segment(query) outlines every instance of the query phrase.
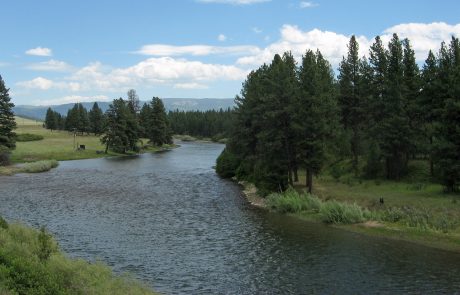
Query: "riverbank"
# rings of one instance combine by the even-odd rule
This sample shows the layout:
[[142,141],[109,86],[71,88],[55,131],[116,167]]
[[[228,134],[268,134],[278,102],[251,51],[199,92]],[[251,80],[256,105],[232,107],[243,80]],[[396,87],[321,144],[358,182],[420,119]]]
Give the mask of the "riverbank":
[[178,140],[186,142],[193,142],[218,143],[224,144],[227,142],[227,138],[218,138],[200,137],[196,137],[185,134],[176,134],[172,137],[176,140]]
[[[73,134],[66,131],[53,131],[43,128],[40,122],[30,120],[16,117],[17,127],[15,131],[18,135],[25,134],[42,137],[42,140],[20,141],[16,142],[16,149],[12,151],[11,156],[12,165],[4,167],[0,167],[0,175],[12,175],[16,173],[26,173],[31,171],[25,170],[19,164],[26,163],[37,166],[44,161],[61,161],[87,159],[117,156],[133,155],[135,153],[121,154],[112,152],[104,153],[105,147],[100,141],[99,136],[89,135],[79,135],[75,137]],[[172,149],[178,146],[174,144],[159,147],[146,145],[141,149],[140,153],[152,152],[159,152]],[[85,149],[76,149],[81,145],[85,145]]]
[[94,263],[89,263],[81,259],[69,259],[60,250],[57,243],[44,228],[39,231],[20,224],[9,224],[0,216],[0,294],[156,294],[145,286],[127,275],[121,276],[115,276],[109,267],[100,262]]
[[[378,200],[381,195],[364,197],[368,191],[373,191],[367,183],[367,190],[357,185],[344,189],[339,183],[335,186],[323,179],[317,181],[318,189],[318,198],[302,193],[303,189],[299,184],[294,195],[280,194],[266,198],[260,198],[254,185],[246,182],[239,182],[243,189],[243,194],[250,204],[256,207],[281,213],[310,222],[328,224],[336,228],[387,239],[400,240],[449,251],[460,252],[460,234],[458,214],[460,214],[458,204],[444,195],[442,199],[436,193],[420,198],[416,203],[417,196],[409,193],[410,201],[404,201],[404,197],[400,196],[397,204],[393,203],[391,197],[386,198],[388,205],[379,205]],[[381,192],[396,184],[379,184]],[[339,191],[343,192],[339,198],[334,195]],[[285,198],[275,202],[276,198]],[[360,199],[353,194],[359,194]],[[341,187],[341,190],[337,190],[337,186]],[[366,202],[368,206],[363,206]]]

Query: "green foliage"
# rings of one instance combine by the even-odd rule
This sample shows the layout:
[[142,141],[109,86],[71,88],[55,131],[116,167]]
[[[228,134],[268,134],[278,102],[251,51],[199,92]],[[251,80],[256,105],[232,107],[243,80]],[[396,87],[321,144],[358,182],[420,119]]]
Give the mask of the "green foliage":
[[[14,106],[9,95],[9,90],[6,86],[1,76],[0,77],[0,147],[3,146],[9,149],[14,149],[16,145],[15,144],[15,133],[12,131],[16,128],[16,124],[13,112],[12,110]],[[0,150],[0,165],[4,165],[6,156],[6,152]]]
[[289,189],[283,193],[274,193],[269,195],[266,200],[268,207],[277,212],[282,213],[295,213],[299,212],[308,211],[317,213],[321,208],[323,204],[321,200],[316,197],[309,194],[301,194],[293,189]]
[[224,178],[230,178],[235,176],[236,174],[236,170],[240,164],[240,160],[233,154],[226,149],[224,149],[224,150],[219,156],[216,161],[216,171],[218,175]]
[[102,133],[104,129],[104,115],[102,111],[99,107],[96,101],[88,114],[89,126],[89,130],[96,135],[98,135]]
[[56,252],[56,247],[53,243],[51,235],[47,232],[44,226],[42,226],[38,235],[38,249],[37,254],[38,258],[42,261],[44,261],[48,260],[53,252]]
[[360,223],[368,220],[370,216],[370,212],[354,203],[352,204],[344,203],[332,200],[330,201],[324,202],[321,208],[320,213],[322,217],[323,222],[327,223],[338,224],[347,224]]
[[131,279],[124,277],[118,277],[113,274],[108,267],[100,263],[91,264],[82,260],[72,260],[65,257],[58,249],[57,244],[47,232],[43,230],[38,231],[16,224],[11,224],[8,228],[0,227],[0,293],[5,294],[82,294],[153,294],[149,290]]
[[136,151],[139,138],[137,118],[129,109],[126,102],[121,98],[120,98],[113,101],[106,113],[106,121],[104,133],[101,138],[101,142],[106,145],[106,154],[109,148],[115,152],[120,153],[125,153],[128,151]]
[[26,133],[22,133],[20,134],[16,134],[16,141],[19,142],[37,141],[43,140],[44,138],[42,135]]
[[7,147],[3,145],[0,145],[0,166],[4,166],[10,164],[10,158],[11,150]]
[[8,224],[6,220],[1,216],[0,217],[0,228],[3,229],[8,229]]
[[213,141],[217,141],[228,136],[232,128],[233,112],[231,109],[224,110],[220,109],[221,110],[195,111],[181,111],[177,110],[168,112],[168,118],[172,132],[175,134],[185,134],[197,137],[201,137],[212,138]]
[[172,134],[169,123],[163,103],[160,98],[154,97],[150,103],[150,108],[149,115],[147,119],[147,124],[144,128],[149,141],[158,146],[162,146],[164,144],[172,144]]

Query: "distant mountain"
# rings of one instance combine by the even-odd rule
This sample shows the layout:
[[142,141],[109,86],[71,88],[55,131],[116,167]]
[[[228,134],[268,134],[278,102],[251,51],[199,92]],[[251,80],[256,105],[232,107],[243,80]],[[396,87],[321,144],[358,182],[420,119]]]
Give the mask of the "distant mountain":
[[[202,99],[174,98],[163,98],[163,102],[167,111],[176,109],[184,111],[195,110],[205,111],[208,110],[215,110],[231,108],[235,106],[233,99],[222,99],[206,98]],[[44,106],[17,105],[13,108],[15,115],[43,120],[46,116],[46,112],[49,107],[63,115],[67,115],[68,110],[73,107],[74,103],[69,104],[56,105]],[[99,107],[105,112],[108,108],[111,102],[98,102]],[[94,102],[85,102],[81,104],[87,109],[90,110]],[[146,101],[141,101],[142,106]]]

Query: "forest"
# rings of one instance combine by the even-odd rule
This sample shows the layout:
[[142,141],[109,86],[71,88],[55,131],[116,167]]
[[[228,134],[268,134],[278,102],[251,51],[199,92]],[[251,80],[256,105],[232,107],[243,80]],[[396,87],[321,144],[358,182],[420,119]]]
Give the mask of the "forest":
[[[438,52],[430,51],[421,69],[416,61],[415,53],[408,39],[401,40],[395,33],[386,47],[378,35],[370,48],[368,57],[359,57],[359,45],[354,35],[349,41],[348,52],[339,65],[337,78],[330,64],[319,51],[306,50],[299,66],[290,52],[274,56],[273,61],[251,72],[243,84],[241,95],[236,97],[237,106],[234,112],[234,122],[226,148],[218,158],[216,170],[222,177],[234,177],[255,183],[262,194],[285,190],[298,180],[299,169],[305,171],[307,191],[312,192],[314,176],[338,163],[349,162],[348,169],[357,177],[372,179],[382,178],[398,181],[408,173],[408,165],[411,160],[422,159],[428,162],[432,180],[442,183],[447,192],[459,191],[460,174],[460,46],[458,38],[452,38],[449,44],[442,43]],[[348,171],[334,171],[340,174]]]

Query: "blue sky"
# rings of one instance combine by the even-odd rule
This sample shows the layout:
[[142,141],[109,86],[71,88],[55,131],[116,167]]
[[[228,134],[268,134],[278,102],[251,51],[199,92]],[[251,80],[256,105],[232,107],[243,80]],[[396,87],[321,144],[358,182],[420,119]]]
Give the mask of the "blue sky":
[[109,100],[125,95],[128,89],[135,88],[142,99],[147,100],[153,96],[195,98],[231,98],[238,94],[246,74],[272,58],[274,54],[289,50],[298,58],[308,49],[319,48],[335,68],[346,51],[346,43],[352,34],[358,35],[362,55],[366,54],[373,38],[380,34],[386,41],[393,32],[411,39],[419,62],[423,62],[429,48],[437,50],[441,41],[460,34],[460,1],[401,1],[348,1],[216,0],[161,0],[101,1],[18,0],[2,3],[0,17],[1,37],[0,54],[0,73],[10,89],[14,104],[43,105],[82,101]]

